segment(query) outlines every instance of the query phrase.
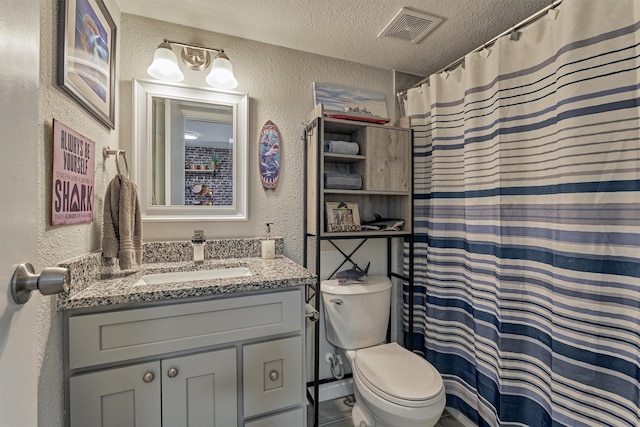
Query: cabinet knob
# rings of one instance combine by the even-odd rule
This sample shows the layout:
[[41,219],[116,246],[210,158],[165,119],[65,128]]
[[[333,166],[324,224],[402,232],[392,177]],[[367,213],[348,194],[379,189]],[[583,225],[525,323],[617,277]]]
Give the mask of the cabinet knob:
[[149,383],[153,381],[155,377],[155,376],[152,372],[148,372],[143,375],[143,380],[145,383]]
[[173,378],[177,376],[178,374],[178,370],[176,368],[172,368],[168,370],[167,374],[169,378]]
[[270,372],[269,376],[272,381],[276,381],[279,377],[279,373],[276,371],[274,370]]

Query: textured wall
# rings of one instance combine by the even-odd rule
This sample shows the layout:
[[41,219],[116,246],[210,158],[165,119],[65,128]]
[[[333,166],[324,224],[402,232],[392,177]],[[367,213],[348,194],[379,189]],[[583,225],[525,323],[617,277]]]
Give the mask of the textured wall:
[[[43,268],[56,265],[60,262],[99,249],[101,244],[103,198],[107,185],[116,173],[115,164],[112,157],[105,163],[102,157],[102,146],[118,147],[120,139],[120,122],[116,116],[116,130],[111,130],[102,125],[56,85],[57,36],[57,1],[41,1],[40,40],[40,107],[39,111],[40,137],[38,179],[39,204],[38,209],[38,259],[34,266],[38,272]],[[86,224],[50,227],[51,193],[51,156],[52,122],[55,118],[96,143],[96,151],[94,199],[94,222]],[[58,427],[63,425],[62,319],[62,315],[55,311],[55,297],[38,297],[39,311],[40,360],[41,364],[38,391],[38,427]],[[120,20],[119,11],[114,0],[104,0],[117,26]]]
[[[274,222],[274,233],[285,238],[285,254],[298,262],[302,262],[303,182],[303,142],[301,138],[306,117],[313,107],[313,81],[331,82],[351,87],[375,90],[385,93],[390,113],[394,115],[393,76],[391,71],[292,50],[174,24],[123,14],[121,22],[120,93],[120,116],[122,143],[130,146],[132,79],[149,79],[146,70],[152,58],[154,50],[163,38],[225,49],[233,65],[239,85],[236,91],[249,94],[249,222],[149,223],[144,225],[144,238],[148,241],[185,239],[192,235],[194,229],[204,229],[207,237],[253,237],[262,235],[264,222]],[[269,119],[278,126],[282,136],[282,165],[280,183],[275,191],[263,191],[259,177],[257,153],[260,128]],[[204,79],[206,73],[183,69],[185,76],[184,84],[195,86],[206,86]]]

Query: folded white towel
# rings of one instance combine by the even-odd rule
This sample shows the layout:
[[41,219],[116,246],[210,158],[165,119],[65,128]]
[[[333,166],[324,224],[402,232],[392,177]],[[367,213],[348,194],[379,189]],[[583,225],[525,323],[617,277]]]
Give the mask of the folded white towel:
[[361,190],[363,185],[361,176],[357,174],[344,174],[328,172],[325,172],[324,181],[324,188],[329,189]]
[[104,203],[103,228],[103,240],[102,245],[104,257],[119,258],[120,269],[130,269],[140,265],[142,261],[142,235],[141,212],[135,184],[123,175],[117,175],[109,184],[106,191]]
[[329,140],[325,142],[325,147],[324,151],[328,153],[338,154],[357,155],[359,152],[359,146],[357,142],[344,141],[336,140]]

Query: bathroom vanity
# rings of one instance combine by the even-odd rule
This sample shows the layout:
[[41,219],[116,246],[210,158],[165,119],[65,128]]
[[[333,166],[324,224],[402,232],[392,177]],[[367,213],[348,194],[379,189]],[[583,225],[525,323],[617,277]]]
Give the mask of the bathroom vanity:
[[[304,287],[315,280],[312,274],[287,258],[280,256],[273,260],[254,258],[212,260],[200,266],[184,262],[145,265],[139,273],[98,281],[72,296],[61,297],[58,304],[64,316],[65,384],[66,426],[169,426],[206,425],[259,427],[274,426],[306,426],[304,347],[305,313]],[[242,265],[253,273],[247,276],[140,285],[140,278],[159,271],[172,272],[183,270],[216,270]]]

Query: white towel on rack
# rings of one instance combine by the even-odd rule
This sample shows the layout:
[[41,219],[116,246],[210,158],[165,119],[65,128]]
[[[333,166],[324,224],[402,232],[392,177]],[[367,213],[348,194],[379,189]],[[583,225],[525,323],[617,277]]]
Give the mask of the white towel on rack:
[[102,252],[104,257],[118,258],[121,269],[131,269],[142,264],[142,234],[141,211],[135,184],[123,175],[117,175],[109,184],[106,191],[104,203]]

